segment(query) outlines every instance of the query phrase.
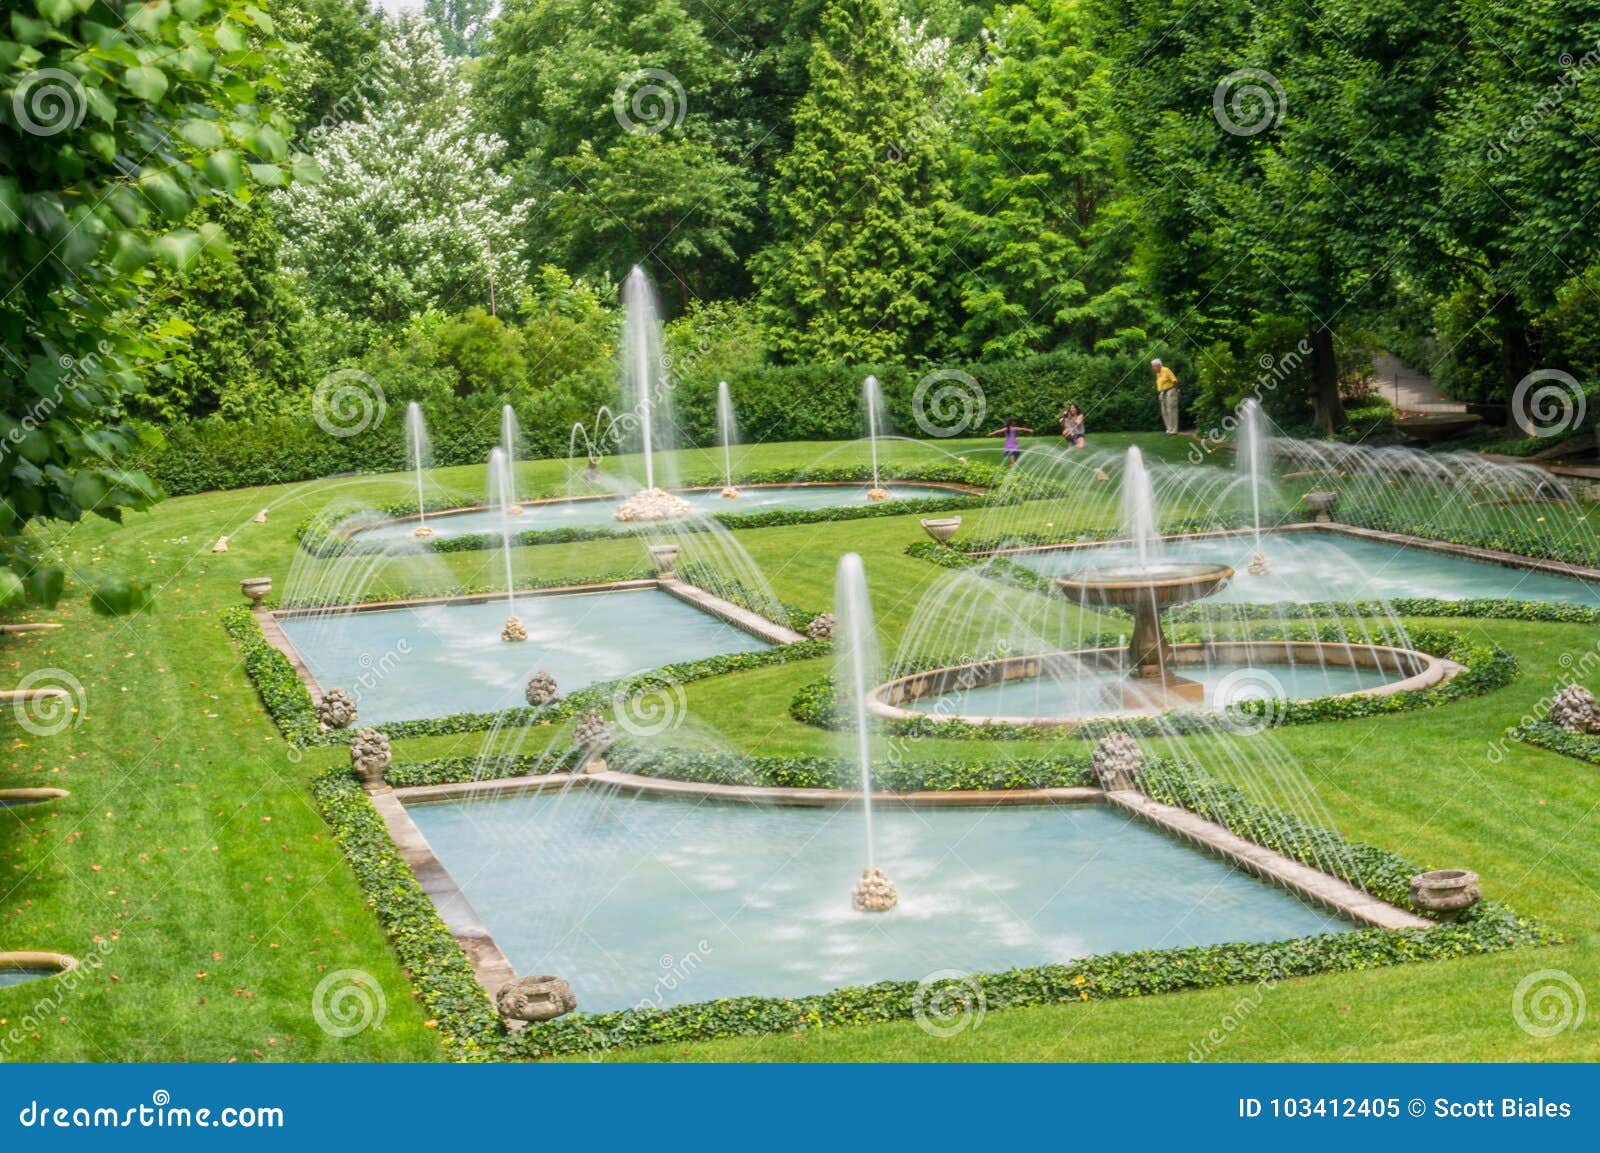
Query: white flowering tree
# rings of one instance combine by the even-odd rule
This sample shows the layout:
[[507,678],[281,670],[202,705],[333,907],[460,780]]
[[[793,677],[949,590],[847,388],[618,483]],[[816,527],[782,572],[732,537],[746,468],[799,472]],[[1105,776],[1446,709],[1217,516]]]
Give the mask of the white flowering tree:
[[292,188],[281,195],[284,265],[301,278],[308,303],[317,311],[387,325],[429,308],[455,313],[512,299],[526,274],[520,237],[532,202],[518,200],[496,167],[504,144],[500,137],[473,132],[468,109],[469,93],[430,23],[413,18],[388,22],[373,74],[347,99],[348,119],[316,129],[308,140],[324,177],[319,185]]

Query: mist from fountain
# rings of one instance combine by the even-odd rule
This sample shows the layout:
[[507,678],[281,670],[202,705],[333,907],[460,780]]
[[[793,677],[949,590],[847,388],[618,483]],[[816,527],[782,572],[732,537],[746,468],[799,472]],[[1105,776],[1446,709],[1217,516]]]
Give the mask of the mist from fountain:
[[406,450],[408,467],[414,471],[418,512],[418,525],[413,534],[420,538],[431,536],[433,531],[427,528],[423,484],[423,474],[430,461],[431,446],[420,405],[414,401],[407,405],[404,424]]
[[662,460],[663,483],[658,487],[656,451],[670,452],[672,424],[669,386],[665,380],[659,315],[652,286],[642,268],[635,266],[625,281],[622,294],[624,317],[622,359],[624,404],[638,428],[645,476],[643,489],[621,504],[616,517],[624,521],[656,521],[676,519],[688,513],[686,502],[668,490],[674,479],[665,475],[670,467]]
[[724,485],[723,496],[729,498],[737,497],[738,493],[734,485],[731,458],[731,449],[737,438],[737,430],[729,386],[726,381],[719,381],[717,393],[717,415],[718,433],[723,452],[724,476]]
[[862,403],[871,457],[872,487],[867,494],[869,500],[884,500],[887,492],[882,488],[879,457],[879,445],[887,425],[883,398],[879,383],[875,376],[869,375],[864,380],[862,392]]
[[1153,556],[1160,550],[1161,539],[1157,521],[1155,498],[1149,472],[1145,465],[1141,450],[1136,446],[1130,446],[1126,453],[1122,489],[1121,510],[1124,533],[1134,545],[1139,569],[1149,569]]
[[847,757],[860,768],[866,869],[856,887],[852,903],[861,911],[885,911],[896,902],[893,886],[876,867],[873,817],[871,759],[871,719],[865,698],[876,684],[879,665],[876,635],[863,562],[858,554],[848,553],[837,564],[835,584],[835,676],[848,716]]
[[510,458],[502,447],[496,447],[490,451],[487,468],[487,487],[490,509],[498,514],[506,593],[508,619],[502,638],[509,641],[526,639],[526,635],[516,615],[515,604],[510,521],[510,510],[515,504],[513,475]]

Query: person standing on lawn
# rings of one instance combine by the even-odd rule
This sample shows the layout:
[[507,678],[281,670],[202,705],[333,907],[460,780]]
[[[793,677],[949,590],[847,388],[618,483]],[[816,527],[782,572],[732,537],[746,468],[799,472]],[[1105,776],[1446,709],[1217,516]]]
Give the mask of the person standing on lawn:
[[1022,426],[1013,421],[1008,422],[988,435],[993,436],[1004,434],[1004,456],[1008,466],[1014,466],[1020,457],[1020,445],[1018,439],[1018,433],[1033,434],[1034,430],[1028,427]]
[[1165,431],[1169,436],[1179,433],[1179,391],[1177,376],[1157,358],[1151,361],[1151,366],[1155,373],[1156,383]]

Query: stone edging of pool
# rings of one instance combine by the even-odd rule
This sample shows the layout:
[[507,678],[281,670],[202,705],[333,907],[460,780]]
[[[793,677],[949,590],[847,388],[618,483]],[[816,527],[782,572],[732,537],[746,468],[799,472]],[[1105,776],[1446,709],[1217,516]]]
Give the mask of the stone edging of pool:
[[[1466,670],[1463,664],[1420,651],[1390,646],[1283,640],[1227,640],[1172,645],[1176,667],[1198,666],[1216,660],[1268,666],[1289,663],[1318,663],[1367,668],[1414,666],[1417,670],[1402,679],[1371,688],[1314,699],[1329,700],[1358,697],[1379,697],[1436,687]],[[913,721],[930,717],[929,713],[901,707],[904,701],[1015,680],[1037,679],[1071,671],[1087,664],[1110,669],[1119,667],[1126,650],[1119,648],[1099,648],[1023,656],[998,658],[920,671],[876,686],[866,695],[866,708],[877,717],[893,721]],[[936,719],[959,724],[1070,728],[1130,715],[1124,712],[1071,717],[1021,717],[938,714]],[[1147,715],[1157,715],[1161,710],[1152,708]]]
[[[663,577],[560,586],[515,591],[518,597],[524,598],[655,589],[666,593],[771,645],[782,646],[808,639],[793,629],[674,577]],[[287,658],[316,703],[321,701],[324,692],[300,653],[281,627],[280,621],[337,613],[366,613],[437,605],[486,603],[505,600],[504,592],[391,600],[318,607],[300,606],[273,610],[259,609],[254,615],[265,640]]]
[[[731,785],[642,777],[605,769],[598,758],[582,773],[541,775],[388,789],[369,796],[397,850],[466,955],[479,981],[491,998],[516,977],[515,970],[409,814],[408,805],[591,787],[613,788],[629,794],[739,804],[756,804],[822,808],[859,804],[861,794],[848,790]],[[873,794],[873,805],[907,807],[976,807],[1108,804],[1247,873],[1358,924],[1381,929],[1431,929],[1438,923],[1378,899],[1353,885],[1237,835],[1221,825],[1182,808],[1158,802],[1137,790],[1106,791],[1095,787],[1054,788]]]
[[79,960],[71,955],[44,951],[0,951],[0,970],[47,970],[52,975],[71,971],[79,965]]
[[[1371,529],[1335,521],[1326,523],[1302,522],[1281,525],[1262,530],[1262,535],[1298,533],[1330,533],[1442,553],[1509,567],[1541,572],[1592,582],[1600,582],[1600,568],[1584,567],[1561,561],[1531,557],[1507,551],[1443,541],[1384,530]],[[975,557],[998,556],[1006,559],[1020,555],[1099,549],[1132,543],[1128,538],[1119,538],[1031,545],[973,551],[966,554]],[[1174,543],[1188,541],[1253,535],[1254,529],[1239,528],[1166,535],[1161,540]]]
[[23,805],[32,805],[62,798],[70,795],[68,790],[50,787],[20,787],[18,788],[0,788],[0,808],[6,807],[8,802]]

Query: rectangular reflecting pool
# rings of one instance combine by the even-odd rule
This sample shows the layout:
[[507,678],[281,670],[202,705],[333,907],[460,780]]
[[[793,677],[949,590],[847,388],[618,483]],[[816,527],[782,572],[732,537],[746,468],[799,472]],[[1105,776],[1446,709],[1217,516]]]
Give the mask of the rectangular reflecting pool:
[[[746,515],[782,510],[799,511],[867,504],[868,484],[822,484],[814,485],[774,485],[741,487],[736,498],[722,498],[720,490],[683,490],[679,493],[696,516],[705,517],[720,513]],[[621,497],[534,502],[523,506],[523,512],[508,519],[512,533],[568,529],[625,529],[629,527],[615,519]],[[436,538],[501,533],[501,518],[497,512],[479,511],[432,514],[426,519]],[[411,542],[415,519],[407,519],[358,530],[352,538],[370,542]],[[922,500],[960,495],[961,490],[933,485],[885,485],[888,501]]]
[[281,627],[323,688],[343,687],[356,697],[361,723],[380,723],[523,706],[526,680],[539,669],[553,674],[563,695],[593,684],[673,663],[769,648],[769,644],[660,590],[651,588],[516,598],[515,610],[528,632],[528,641],[510,644],[499,639],[508,611],[505,599],[476,603],[449,603],[281,619]]
[[851,909],[850,891],[863,866],[862,813],[857,809],[801,809],[638,798],[583,787],[573,791],[414,805],[408,812],[519,974],[552,973],[569,979],[583,1012],[678,1004],[744,994],[794,996],[889,979],[919,980],[936,971],[992,972],[1114,951],[1288,938],[1347,930],[1350,925],[1102,805],[973,809],[879,809],[875,814],[879,865],[899,888],[899,905],[888,913],[864,914]]
[[[1262,548],[1271,572],[1259,577],[1246,572],[1255,546],[1251,534],[1165,542],[1161,551],[1163,559],[1177,563],[1224,563],[1236,568],[1236,577],[1212,602],[1264,603],[1435,597],[1440,599],[1507,598],[1600,606],[1600,586],[1575,578],[1496,564],[1425,549],[1327,533],[1301,531],[1263,534]],[[1127,547],[1109,546],[1008,554],[1011,561],[1049,576],[1130,561],[1133,555]]]

